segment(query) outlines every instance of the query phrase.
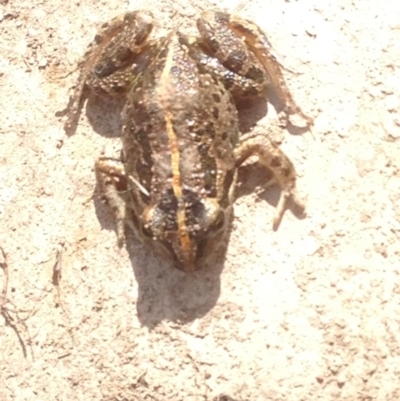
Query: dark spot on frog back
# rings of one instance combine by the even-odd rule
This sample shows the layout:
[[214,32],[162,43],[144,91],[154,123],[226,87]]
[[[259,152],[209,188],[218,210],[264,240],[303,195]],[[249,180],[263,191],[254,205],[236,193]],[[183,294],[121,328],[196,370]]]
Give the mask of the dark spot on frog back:
[[217,168],[216,159],[210,155],[210,145],[207,143],[200,143],[197,149],[200,156],[201,170],[203,173],[203,178],[204,182],[203,185],[209,197],[215,197],[217,193],[216,190],[216,172]]
[[246,78],[247,77],[257,82],[264,82],[266,79],[266,75],[264,71],[256,66],[252,65],[249,69],[246,74]]
[[212,94],[213,99],[216,103],[220,103],[221,99],[220,95],[215,93]]
[[278,157],[276,156],[271,159],[270,166],[276,168],[276,167],[280,167],[281,165],[281,159]]
[[213,112],[213,117],[216,119],[220,118],[219,117],[219,111],[217,107],[213,107],[212,114]]
[[179,76],[181,73],[181,68],[175,65],[172,68],[171,66],[170,73],[175,76]]
[[162,110],[160,103],[156,102],[150,102],[147,107],[147,109],[149,116],[155,115],[161,112]]
[[289,177],[291,175],[292,169],[291,170],[288,166],[284,166],[286,167],[282,168],[283,175],[286,177]]
[[247,57],[245,52],[241,50],[233,50],[229,55],[227,59],[224,63],[225,66],[233,71],[236,71],[240,70],[246,60]]

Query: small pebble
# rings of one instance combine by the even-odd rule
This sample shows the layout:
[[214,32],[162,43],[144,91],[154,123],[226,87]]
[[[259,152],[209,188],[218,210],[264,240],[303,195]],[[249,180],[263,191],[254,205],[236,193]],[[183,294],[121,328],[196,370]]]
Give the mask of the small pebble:
[[38,64],[40,68],[43,68],[47,66],[47,59],[43,57],[43,58],[40,59]]

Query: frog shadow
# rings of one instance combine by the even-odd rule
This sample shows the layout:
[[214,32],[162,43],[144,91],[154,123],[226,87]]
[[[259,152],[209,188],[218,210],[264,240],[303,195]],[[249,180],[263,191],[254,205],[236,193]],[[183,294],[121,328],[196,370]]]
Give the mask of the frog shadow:
[[[230,219],[223,242],[215,261],[195,272],[187,273],[174,268],[160,257],[148,246],[140,242],[131,229],[125,227],[126,247],[134,274],[138,285],[138,295],[136,304],[137,314],[141,324],[151,329],[164,320],[182,323],[188,323],[208,313],[215,306],[220,294],[220,276],[224,265],[225,255],[229,241],[232,224],[232,219]],[[116,227],[112,211],[100,196],[94,196],[94,202],[95,210],[99,221],[103,229],[115,231]]]
[[[256,126],[257,122],[268,114],[268,106],[271,105],[274,109],[277,115],[284,112],[285,104],[272,87],[270,88],[267,93],[266,97],[260,97],[235,101],[238,112],[239,126],[241,134],[244,134],[251,131]],[[297,126],[292,123],[287,115],[285,125],[278,124],[284,131],[288,131],[292,135],[301,135],[311,130],[310,129],[309,125],[303,126]]]
[[[267,202],[274,210],[277,206],[280,198],[280,193],[281,191],[278,185],[273,185],[269,184],[273,176],[272,172],[257,162],[252,163],[239,167],[238,178],[238,184],[236,190],[236,199],[256,193],[259,200]],[[304,219],[306,215],[303,208],[298,205],[290,199],[287,204],[285,212],[289,210],[299,219]],[[273,229],[275,231],[279,229],[279,225]]]
[[[126,100],[126,96],[114,97],[105,92],[97,94],[84,87],[77,111],[69,118],[69,125],[64,125],[65,134],[68,138],[76,134],[82,112],[84,112],[91,126],[95,132],[105,137],[111,138],[120,137],[122,125],[121,124],[121,115],[124,104]],[[64,117],[70,114],[74,105],[74,100],[71,96],[67,105],[63,110],[56,111],[55,115],[59,117]]]
[[185,324],[203,316],[213,309],[219,298],[221,289],[221,282],[220,277],[224,264],[225,256],[230,234],[229,232],[226,237],[223,248],[218,252],[218,256],[214,262],[194,272],[186,272],[176,269],[159,257],[148,247],[140,245],[142,249],[138,253],[137,240],[132,241],[133,233],[128,233],[127,248],[138,285],[137,315],[141,323],[150,328],[165,320]]
[[90,94],[87,99],[85,106],[85,112],[89,122],[95,132],[106,138],[116,138],[120,137],[122,128],[121,115],[125,99],[108,96],[101,97],[94,94]]

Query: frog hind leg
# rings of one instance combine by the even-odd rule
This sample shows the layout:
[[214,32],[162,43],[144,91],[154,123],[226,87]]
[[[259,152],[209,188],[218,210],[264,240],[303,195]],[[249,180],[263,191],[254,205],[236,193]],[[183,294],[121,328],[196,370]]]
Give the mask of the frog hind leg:
[[132,73],[135,56],[144,46],[152,29],[153,15],[149,12],[140,10],[121,15],[102,25],[99,29],[94,39],[88,47],[78,67],[80,71],[78,80],[74,88],[66,111],[67,119],[64,125],[65,131],[70,132],[76,124],[85,98],[88,92],[85,88],[95,92],[103,91],[113,95],[119,95],[127,90],[132,80]]
[[[224,64],[229,68],[226,63],[234,65],[242,63],[242,71],[236,71],[242,75],[246,70],[246,75],[250,77],[250,74],[257,78],[262,76],[258,68],[254,68],[249,57],[247,64],[240,60],[243,56],[243,48],[239,51],[231,53],[229,57],[223,52],[223,48],[217,43],[226,38],[232,40],[226,33],[228,29],[236,36],[239,41],[244,40],[245,44],[257,60],[268,77],[269,82],[283,106],[283,111],[285,115],[285,124],[288,123],[290,115],[296,114],[305,120],[308,128],[313,127],[313,119],[306,115],[295,102],[285,82],[282,71],[282,67],[267,37],[257,25],[236,15],[232,15],[222,12],[205,11],[198,21],[198,27],[202,36],[211,49],[214,44],[214,53],[219,58],[226,58]],[[224,32],[222,37],[218,38],[218,31]]]
[[270,78],[270,83],[278,97],[284,106],[283,110],[286,116],[286,123],[289,115],[296,114],[303,118],[306,122],[308,128],[312,127],[314,123],[313,119],[305,114],[293,99],[292,95],[287,86],[282,73],[282,66],[273,48],[268,39],[261,29],[255,24],[249,21],[234,15],[230,17],[229,25],[233,32],[240,37],[244,38],[246,43],[256,56],[267,72]]
[[201,72],[207,71],[210,75],[219,81],[231,94],[235,101],[240,101],[245,99],[249,99],[257,97],[265,97],[266,95],[268,83],[268,77],[264,75],[262,70],[260,69],[261,74],[258,76],[263,78],[255,80],[253,76],[249,77],[233,71],[227,67],[217,58],[213,56],[209,50],[204,48],[204,42],[198,38],[180,35],[181,41],[188,49],[188,53],[192,59],[197,61]]
[[269,78],[268,73],[258,59],[252,50],[242,39],[235,34],[229,26],[229,21],[230,15],[222,12],[205,11],[197,21],[197,26],[200,36],[197,42],[193,45],[191,50],[198,48],[204,53],[202,58],[198,56],[200,63],[206,66],[216,74],[227,89],[232,93],[233,97],[237,100],[248,98],[265,97],[269,82]]
[[276,230],[281,222],[288,200],[291,199],[301,211],[304,211],[305,207],[302,201],[299,199],[296,188],[296,171],[290,159],[281,151],[277,145],[264,136],[258,135],[243,140],[235,150],[236,164],[238,168],[247,159],[253,155],[257,155],[261,164],[271,170],[277,183],[281,189],[280,197],[273,222],[273,229]]

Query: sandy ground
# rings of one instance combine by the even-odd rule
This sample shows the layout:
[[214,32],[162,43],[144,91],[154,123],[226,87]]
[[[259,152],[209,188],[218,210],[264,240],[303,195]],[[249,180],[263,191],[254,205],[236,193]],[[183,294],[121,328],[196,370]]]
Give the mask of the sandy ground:
[[[299,218],[288,210],[278,231],[272,231],[272,221],[279,192],[277,188],[246,193],[237,200],[233,228],[223,268],[211,268],[189,275],[171,268],[132,237],[126,249],[118,250],[112,214],[100,200],[90,198],[95,186],[94,161],[103,151],[108,154],[120,151],[117,106],[90,100],[83,109],[76,135],[66,138],[59,113],[68,103],[69,89],[77,79],[75,67],[95,33],[97,24],[127,10],[146,8],[155,14],[160,28],[193,30],[195,18],[202,9],[216,9],[215,2],[167,1],[47,1],[0,0],[0,244],[5,253],[0,259],[0,289],[5,288],[8,269],[7,295],[2,297],[0,323],[0,400],[108,400],[236,400],[261,401],[400,400],[400,278],[398,273],[400,250],[400,97],[400,3],[392,0],[334,1],[227,1],[218,4],[258,23],[265,30],[289,71],[284,74],[297,103],[316,120],[313,132],[297,135],[278,129],[274,107],[250,130],[273,134],[297,166],[299,192],[307,201],[307,218]],[[61,280],[53,278],[54,267],[62,267]]]

